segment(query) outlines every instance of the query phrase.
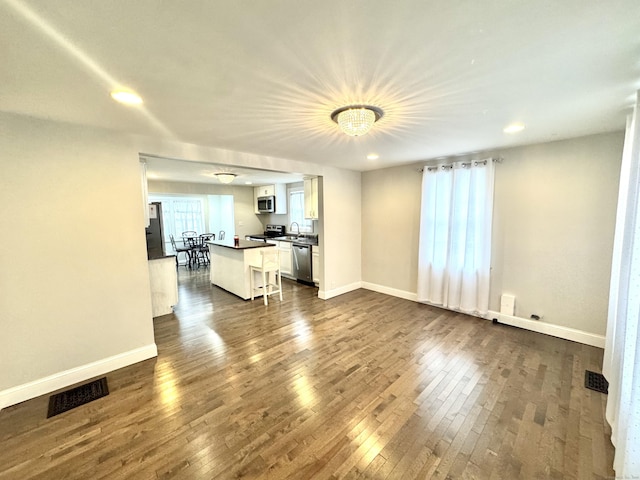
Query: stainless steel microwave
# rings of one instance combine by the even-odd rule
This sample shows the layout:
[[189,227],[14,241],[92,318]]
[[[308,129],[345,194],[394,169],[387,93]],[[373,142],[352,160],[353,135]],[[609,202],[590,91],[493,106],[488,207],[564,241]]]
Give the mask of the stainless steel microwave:
[[257,198],[258,206],[258,211],[261,213],[273,213],[275,210],[275,196],[264,196]]

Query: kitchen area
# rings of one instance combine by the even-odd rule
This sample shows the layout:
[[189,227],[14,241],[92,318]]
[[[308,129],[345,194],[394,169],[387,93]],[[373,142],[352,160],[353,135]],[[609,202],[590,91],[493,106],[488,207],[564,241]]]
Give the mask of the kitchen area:
[[[279,259],[279,272],[281,276],[310,287],[318,287],[320,282],[320,253],[318,241],[318,234],[314,227],[317,220],[317,178],[305,178],[303,182],[259,186],[254,188],[254,214],[263,221],[273,220],[278,221],[292,220],[289,224],[277,223],[265,223],[261,232],[245,234],[243,238],[235,234],[232,240],[208,242],[211,250],[210,280],[212,284],[222,288],[243,299],[253,298],[255,291],[249,286],[256,283],[260,284],[259,276],[251,267],[260,263],[260,254],[273,250],[277,251]],[[274,276],[269,284],[275,285],[276,281]]]
[[272,244],[280,251],[281,272],[283,276],[307,285],[318,286],[319,282],[319,261],[320,257],[318,243],[318,235],[313,233],[307,234],[294,229],[299,226],[293,221],[287,234],[286,225],[268,224],[262,234],[247,235],[244,239]]
[[[178,219],[167,213],[164,217],[164,232],[160,235],[164,240],[164,254],[169,255],[176,254],[183,244],[183,229],[194,230],[199,234],[211,231],[215,234],[209,247],[210,251],[225,252],[223,256],[243,256],[243,261],[232,261],[234,266],[252,263],[244,260],[257,255],[263,246],[278,249],[280,260],[280,270],[282,277],[312,288],[319,287],[321,279],[321,258],[319,240],[319,177],[301,176],[263,177],[274,182],[253,181],[259,173],[269,174],[274,172],[239,172],[231,184],[222,185],[215,179],[206,183],[191,175],[192,180],[178,175],[176,169],[171,172],[174,179],[159,180],[159,169],[153,169],[154,164],[147,159],[147,168],[153,171],[155,177],[148,180],[150,201],[160,201],[173,205],[171,210],[178,214],[178,205],[189,208],[190,224],[185,223],[185,213]],[[228,277],[232,272],[220,272],[228,269],[212,260],[209,265],[188,265],[185,253],[178,255],[179,270],[208,269],[211,283],[246,299],[244,284],[250,276],[248,267],[234,268],[234,276],[243,278],[230,283]],[[233,242],[237,236],[243,247],[222,250],[216,247],[216,243]],[[227,219],[222,230],[218,230],[220,213]],[[224,285],[238,285],[237,291],[231,290]],[[158,213],[170,211],[157,205]],[[170,233],[174,237],[176,246],[169,242]],[[186,165],[182,162],[178,167],[191,166],[193,162]],[[150,248],[150,235],[146,236]],[[222,207],[212,208],[219,203]],[[260,182],[265,184],[247,185]]]
[[318,197],[318,177],[305,177],[302,182],[287,184],[279,184],[254,187],[254,211],[259,218],[266,220],[263,231],[246,235],[244,239],[272,243],[280,252],[281,272],[284,277],[312,286],[318,286],[320,281],[320,253],[318,233],[319,206]]

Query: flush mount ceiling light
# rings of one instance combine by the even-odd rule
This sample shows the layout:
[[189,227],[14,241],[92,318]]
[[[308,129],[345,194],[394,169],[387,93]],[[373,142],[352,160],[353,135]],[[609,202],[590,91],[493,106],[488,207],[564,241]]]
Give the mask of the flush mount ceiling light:
[[133,92],[125,90],[113,90],[110,94],[113,99],[121,103],[131,105],[137,105],[142,103],[142,99],[140,96]]
[[506,133],[516,133],[521,131],[525,128],[523,124],[519,123],[515,123],[510,125],[509,125],[502,130]]
[[232,173],[223,172],[214,174],[221,183],[226,184],[233,182],[233,181],[237,175]]
[[331,113],[331,119],[338,124],[341,130],[346,134],[350,136],[360,136],[365,134],[372,128],[373,124],[381,118],[385,114],[380,108],[366,105],[352,105],[339,108]]

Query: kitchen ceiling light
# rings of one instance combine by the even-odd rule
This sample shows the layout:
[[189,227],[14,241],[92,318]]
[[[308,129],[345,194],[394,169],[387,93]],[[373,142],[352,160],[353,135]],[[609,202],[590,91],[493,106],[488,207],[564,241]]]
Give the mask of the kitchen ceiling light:
[[525,128],[523,124],[519,123],[514,123],[516,124],[507,125],[509,126],[505,127],[503,131],[506,133],[516,133],[521,131]]
[[372,153],[367,155],[367,159],[372,160],[377,160],[379,157],[379,155],[374,153]]
[[380,108],[366,105],[352,105],[337,109],[331,115],[331,119],[338,124],[341,130],[346,134],[350,136],[360,136],[366,134],[372,127],[374,123],[382,117],[384,113]]
[[224,172],[225,173],[216,173],[215,175],[220,182],[224,184],[228,184],[232,182],[234,182],[233,181],[237,175],[232,173],[228,173]]
[[121,90],[115,90],[110,93],[111,97],[118,102],[130,105],[137,105],[142,103],[142,98],[133,92],[129,91]]

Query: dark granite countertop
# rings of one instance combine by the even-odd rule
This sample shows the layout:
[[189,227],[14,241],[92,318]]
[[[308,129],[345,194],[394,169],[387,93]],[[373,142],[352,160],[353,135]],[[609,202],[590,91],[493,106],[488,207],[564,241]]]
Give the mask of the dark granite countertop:
[[260,241],[251,241],[240,239],[239,241],[239,245],[235,247],[233,238],[232,238],[228,240],[227,239],[219,241],[209,241],[205,243],[207,243],[216,246],[224,247],[237,250],[241,250],[255,248],[272,247],[276,245],[267,243]]

